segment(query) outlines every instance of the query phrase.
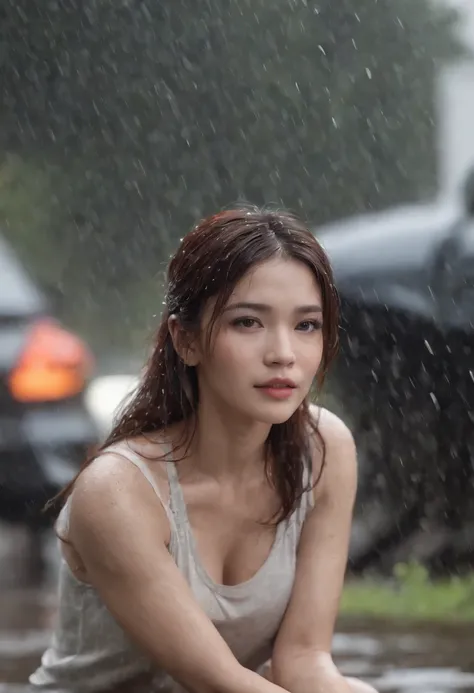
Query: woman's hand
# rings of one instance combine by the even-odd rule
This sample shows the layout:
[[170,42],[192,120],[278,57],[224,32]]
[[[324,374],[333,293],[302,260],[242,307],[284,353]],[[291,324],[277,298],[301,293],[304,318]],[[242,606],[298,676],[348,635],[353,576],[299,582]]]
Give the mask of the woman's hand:
[[[282,672],[284,677],[285,688],[292,693],[378,693],[373,687],[355,678],[343,676],[339,671],[328,654],[322,653],[318,655],[310,655],[299,658],[294,658],[292,663]],[[262,675],[273,681],[271,662],[268,662]]]
[[267,676],[292,693],[355,693],[349,681],[342,675],[334,664],[331,656],[325,653],[317,654],[310,653],[297,655],[295,652],[291,659],[281,661],[274,669],[270,668]]

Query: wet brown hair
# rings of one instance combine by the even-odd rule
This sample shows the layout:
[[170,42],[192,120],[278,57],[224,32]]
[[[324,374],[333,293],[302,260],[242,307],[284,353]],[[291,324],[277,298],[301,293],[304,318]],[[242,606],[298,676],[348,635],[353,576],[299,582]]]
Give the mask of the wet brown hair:
[[[151,356],[135,392],[115,422],[111,432],[99,451],[114,443],[137,436],[155,433],[172,424],[183,421],[187,441],[192,439],[196,411],[199,405],[198,383],[195,368],[186,365],[175,351],[168,326],[169,316],[175,315],[185,333],[196,333],[199,329],[202,314],[208,300],[214,297],[215,303],[207,337],[209,345],[212,331],[235,286],[250,269],[275,257],[289,258],[301,262],[311,270],[321,290],[323,317],[323,351],[321,365],[316,377],[316,386],[321,387],[328,368],[336,354],[338,343],[339,303],[328,258],[319,243],[302,222],[288,212],[263,210],[250,206],[220,212],[201,221],[184,238],[169,264],[164,309]],[[319,480],[324,464],[324,443],[318,433],[318,421],[310,414],[309,401],[305,401],[287,422],[272,426],[266,444],[266,475],[272,479],[281,500],[281,510],[273,519],[278,523],[292,513],[305,489],[303,479],[304,462],[312,455],[312,438],[318,440],[322,450],[320,468],[315,476]],[[56,498],[63,502],[73,488],[75,478]],[[79,473],[97,456],[97,451],[83,466]]]

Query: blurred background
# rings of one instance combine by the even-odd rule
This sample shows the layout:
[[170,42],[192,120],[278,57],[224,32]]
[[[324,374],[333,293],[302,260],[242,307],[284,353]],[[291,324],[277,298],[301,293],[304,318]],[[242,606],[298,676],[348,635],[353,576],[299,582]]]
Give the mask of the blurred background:
[[196,219],[239,200],[287,207],[303,216],[327,249],[334,266],[343,308],[341,355],[320,399],[351,425],[359,448],[360,482],[347,577],[334,649],[343,671],[369,679],[379,690],[396,693],[474,691],[474,663],[470,635],[474,619],[474,466],[474,0],[222,0],[43,0],[2,0],[0,10],[0,693],[20,692],[48,641],[55,607],[55,579],[59,556],[50,530],[54,513],[41,513],[43,503],[70,479],[86,454],[109,430],[115,409],[136,382],[162,307],[162,278],[169,256]]

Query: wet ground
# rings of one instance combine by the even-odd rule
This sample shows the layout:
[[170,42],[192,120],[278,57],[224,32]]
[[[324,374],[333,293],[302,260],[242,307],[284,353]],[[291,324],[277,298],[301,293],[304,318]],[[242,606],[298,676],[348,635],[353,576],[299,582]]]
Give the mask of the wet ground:
[[[388,622],[382,625],[360,622],[340,623],[335,640],[334,652],[339,665],[345,673],[365,679],[377,687],[380,692],[395,693],[474,693],[474,627],[428,626],[415,628]],[[27,541],[23,531],[0,528],[0,693],[27,693],[27,674],[34,669],[49,640],[55,609],[54,587],[57,558],[54,542],[49,542],[47,548],[50,566],[45,586],[40,589],[28,585],[25,560]]]

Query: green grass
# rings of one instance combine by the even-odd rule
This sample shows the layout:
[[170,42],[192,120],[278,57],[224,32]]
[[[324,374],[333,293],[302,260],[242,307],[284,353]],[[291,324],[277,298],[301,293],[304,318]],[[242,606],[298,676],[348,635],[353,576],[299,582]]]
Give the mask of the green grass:
[[418,564],[401,564],[396,567],[392,581],[385,581],[373,579],[348,579],[342,594],[340,616],[383,618],[410,620],[457,621],[474,621],[474,575],[432,581],[424,568]]

